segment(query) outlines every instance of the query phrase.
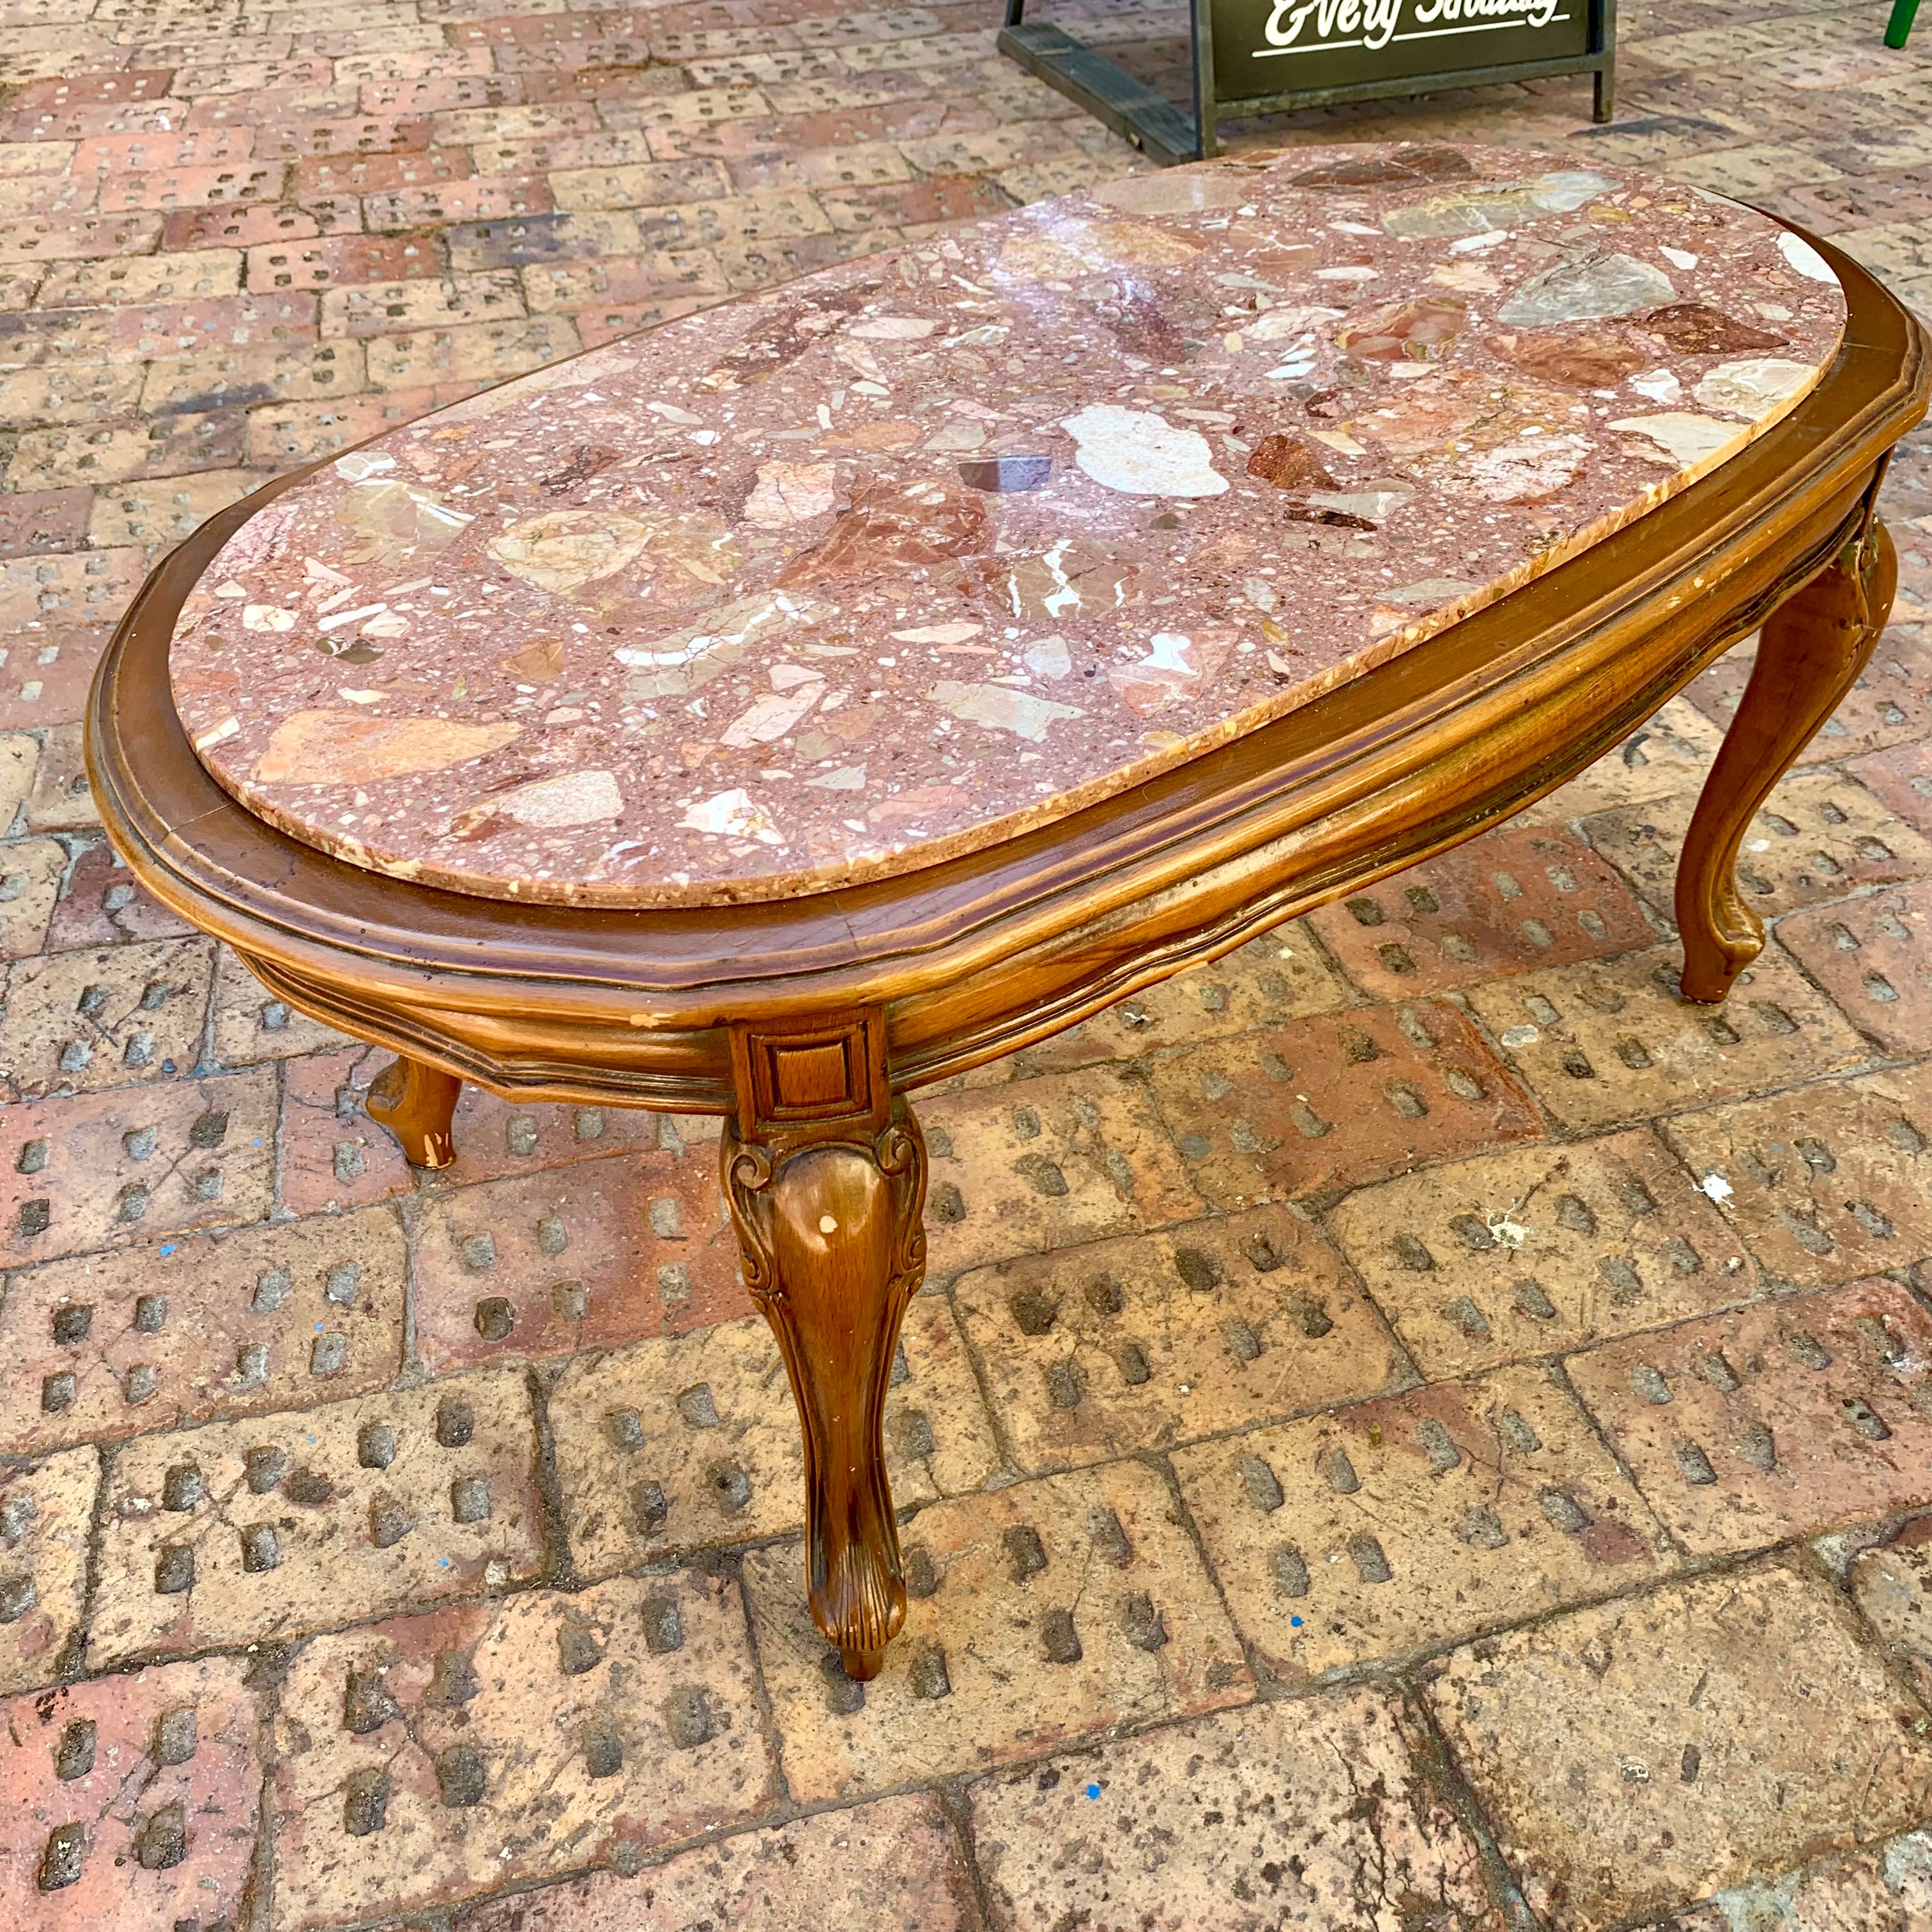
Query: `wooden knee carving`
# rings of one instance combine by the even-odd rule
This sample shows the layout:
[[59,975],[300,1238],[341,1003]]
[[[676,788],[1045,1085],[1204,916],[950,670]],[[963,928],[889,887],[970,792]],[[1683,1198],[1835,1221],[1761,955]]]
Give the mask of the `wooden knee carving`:
[[886,1092],[877,1019],[853,1024],[776,1040],[769,1034],[739,1036],[741,1114],[723,1137],[722,1178],[741,1249],[746,1282],[777,1336],[800,1414],[806,1468],[810,1604],[816,1622],[855,1678],[874,1676],[904,1615],[906,1598],[883,1448],[883,1408],[905,1305],[923,1277],[926,1149],[910,1108]]

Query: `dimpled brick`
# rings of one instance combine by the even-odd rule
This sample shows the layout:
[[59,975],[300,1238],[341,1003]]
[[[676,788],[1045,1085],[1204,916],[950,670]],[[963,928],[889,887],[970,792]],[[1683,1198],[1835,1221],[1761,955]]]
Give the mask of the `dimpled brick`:
[[378,1202],[412,1191],[412,1175],[394,1134],[366,1116],[367,1088],[392,1057],[380,1048],[356,1045],[290,1060],[283,1066],[278,1191],[282,1207],[299,1216]]
[[0,961],[31,956],[41,949],[56,906],[68,862],[68,853],[58,841],[39,838],[8,844],[0,849]]
[[[572,1551],[580,1574],[597,1576],[678,1552],[796,1533],[803,1520],[805,1486],[800,1421],[776,1341],[762,1318],[749,1317],[575,1362],[566,1370],[549,1400],[558,1474]],[[908,1310],[886,1394],[883,1428],[888,1473],[898,1508],[980,1488],[1000,1464],[992,1429],[951,1311],[940,1298],[917,1297]]]
[[1377,1928],[1427,1924],[1435,1932],[1500,1932],[1508,1922],[1485,1892],[1480,1853],[1432,1764],[1425,1722],[1400,1694],[1362,1688],[1305,1701],[1229,1712],[980,1780],[969,1790],[974,1840],[997,1924],[1014,1932],[1055,1932],[1074,1925],[1192,1932],[1246,1932],[1261,1926]]
[[[466,1082],[453,1119],[452,1135],[458,1150],[458,1163],[442,1174],[442,1184],[457,1187],[603,1156],[658,1148],[675,1152],[682,1144],[668,1132],[667,1118],[645,1110],[614,1106],[584,1107],[508,1100]],[[715,1143],[698,1150],[694,1158],[708,1172],[716,1168]]]
[[1932,1206],[1927,1196],[1932,1169],[1932,1069],[1921,1066],[1843,1082],[1822,1082],[1774,1097],[1711,1108],[1669,1122],[1665,1132],[1739,1234],[1774,1276],[1806,1286],[1913,1264],[1932,1252]]
[[77,724],[62,725],[48,732],[41,747],[32,790],[26,805],[28,828],[43,832],[88,830],[99,826],[86,767],[82,728]]
[[744,1615],[737,1586],[719,1577],[677,1573],[608,1582],[572,1596],[546,1591],[406,1617],[317,1640],[298,1653],[280,1696],[272,1803],[277,1875],[273,1925],[280,1932],[444,1904],[514,1882],[638,1855],[706,1830],[755,1817],[770,1805],[776,1780],[760,1718]]
[[742,1313],[748,1305],[739,1279],[736,1243],[725,1228],[715,1163],[706,1148],[690,1156],[642,1150],[614,1160],[595,1160],[440,1193],[422,1214],[415,1242],[417,1348],[435,1371],[503,1356],[532,1358],[633,1342],[673,1324],[680,1327]]
[[79,1630],[83,1599],[88,1530],[100,1476],[99,1456],[92,1448],[80,1448],[0,1471],[0,1692],[25,1690],[54,1681]]
[[[1744,902],[1763,916],[1840,898],[1862,887],[1932,873],[1932,843],[1898,820],[1880,798],[1834,773],[1798,773],[1781,782],[1747,828],[1735,872]],[[1585,820],[1591,842],[1660,908],[1671,904],[1678,860],[1696,800],[1685,794]]]
[[1334,1237],[1426,1374],[1464,1373],[1516,1356],[1544,1354],[1632,1329],[1659,1325],[1751,1295],[1758,1285],[1732,1231],[1652,1133],[1635,1130],[1598,1140],[1490,1154],[1357,1191],[1330,1212]]
[[1932,1318],[1903,1286],[1882,1278],[1813,1294],[1768,1300],[1649,1336],[1633,1337],[1569,1360],[1570,1379],[1661,1520],[1690,1550],[1704,1555],[1748,1550],[1843,1522],[1888,1515],[1932,1500],[1932,1394],[1925,1381],[1932,1360]]
[[43,1100],[0,1108],[0,1252],[10,1266],[164,1236],[190,1228],[232,1226],[262,1218],[271,1207],[274,1144],[274,1080],[272,1069],[253,1072]]
[[474,1376],[310,1410],[136,1440],[120,1450],[110,1483],[99,1588],[89,1632],[89,1660],[98,1666],[136,1654],[254,1641],[352,1621],[533,1576],[541,1556],[530,1400],[521,1375],[511,1371]]
[[1429,1699],[1531,1906],[1558,1932],[1582,1932],[1670,1910],[1789,1861],[1796,1847],[1815,1854],[1876,1838],[1922,1818],[1932,1798],[1932,1747],[1828,1586],[1777,1564],[1673,1585],[1464,1647],[1432,1673]]
[[1932,834],[1932,746],[1922,742],[1904,745],[1848,762],[1846,771],[1886,803],[1903,822],[1922,835]]
[[171,1664],[8,1702],[0,1715],[0,1919],[32,1932],[97,1932],[103,1928],[232,1924],[238,1922],[254,1852],[262,1774],[256,1740],[260,1718],[244,1659],[218,1658]]
[[1554,829],[1510,824],[1319,910],[1310,923],[1354,982],[1378,999],[1438,992],[1479,979],[1612,952],[1652,941],[1655,932],[1627,886],[1606,862],[1570,834]]
[[1544,1370],[1513,1366],[1467,1382],[1444,1382],[1306,1420],[1178,1451],[1176,1472],[1238,1626],[1275,1673],[1288,1680],[1439,1645],[1558,1606],[1622,1591],[1653,1578],[1670,1561],[1654,1518],[1594,1437],[1586,1417]]
[[193,929],[136,884],[130,873],[104,838],[84,847],[76,856],[64,882],[48,932],[48,950],[59,950],[186,934]]
[[1846,1066],[1864,1057],[1857,1033],[1773,950],[1744,970],[1721,1007],[1684,1000],[1677,988],[1682,953],[1673,944],[1601,962],[1546,970],[1472,988],[1470,1004],[1539,1099],[1567,1129],[1595,1130]]
[[254,976],[238,956],[226,946],[219,948],[214,998],[213,1036],[214,1058],[226,1066],[238,1066],[311,1054],[348,1044],[340,1032],[300,1012]]
[[1916,881],[1896,889],[1789,916],[1778,924],[1779,942],[1825,987],[1860,1030],[1891,1054],[1913,1054],[1932,1034],[1932,963],[1928,963],[1928,940],[1932,934],[1932,883]]
[[1202,1207],[1144,1090],[1111,1069],[1096,1068],[992,1088],[970,1090],[920,1100],[916,1110],[928,1149],[929,1174],[925,1216],[929,1276],[936,1277],[1017,1253],[1045,1251],[1192,1217]]
[[464,1932],[688,1932],[698,1926],[730,1927],[734,1932],[817,1932],[830,1925],[863,1925],[877,1932],[977,1932],[980,1924],[956,1836],[933,1795],[920,1792],[727,1838],[680,1854],[633,1877],[603,1873],[478,1908],[463,1920]]
[[0,1357],[10,1400],[0,1412],[0,1450],[16,1454],[82,1439],[105,1439],[358,1394],[384,1384],[400,1369],[405,1244],[392,1212],[380,1210],[246,1230],[218,1240],[200,1234],[141,1248],[56,1262],[14,1275],[0,1312]]
[[1540,1126],[1526,1096],[1461,1012],[1445,1002],[1420,1002],[1298,1022],[1260,1039],[1199,1046],[1152,1064],[1152,1087],[1197,1184],[1216,1207],[1232,1210],[1272,1198],[1310,1198],[1428,1162],[1536,1136]]
[[792,1544],[752,1552],[744,1564],[764,1679],[772,1701],[790,1791],[800,1802],[819,1802],[1037,1754],[1088,1733],[1246,1702],[1254,1688],[1233,1630],[1158,1473],[1138,1462],[1123,1462],[931,1505],[900,1531],[909,1600],[905,1624],[873,1682],[853,1683],[810,1620],[802,1549]]
[[214,976],[212,946],[197,938],[134,944],[102,950],[16,961],[10,970],[6,988],[7,1028],[0,1052],[0,1081],[16,1099],[68,1092],[90,1091],[137,1081],[156,1081],[194,1066]]
[[953,1299],[982,1366],[994,1413],[1022,1467],[1041,1470],[1106,1460],[1370,1394],[1394,1384],[1405,1372],[1400,1354],[1376,1310],[1356,1288],[1318,1231],[1278,1207],[994,1264],[967,1273],[954,1285]]

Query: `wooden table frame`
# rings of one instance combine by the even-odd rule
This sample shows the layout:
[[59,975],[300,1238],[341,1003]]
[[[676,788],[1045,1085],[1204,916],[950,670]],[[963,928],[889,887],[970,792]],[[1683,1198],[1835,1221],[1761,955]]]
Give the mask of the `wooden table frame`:
[[1706,479],[1540,579],[1303,709],[1148,784],[990,850],[862,886],[746,906],[630,911],[524,905],[430,890],[366,872],[277,832],[220,790],[196,757],[171,703],[167,650],[180,604],[230,533],[307,471],[280,478],[207,522],[150,576],[106,650],[89,703],[88,770],[104,823],[140,884],[170,909],[233,946],[278,998],[402,1057],[370,1089],[369,1107],[423,1166],[449,1160],[451,1113],[464,1078],[508,1096],[724,1114],[722,1176],[750,1289],[778,1335],[803,1421],[812,1612],[854,1678],[874,1674],[906,1605],[880,1426],[899,1320],[922,1274],[925,1148],[904,1093],[1042,1039],[1137,990],[1494,825],[1606,753],[1733,642],[1762,626],[1755,668],[1686,835],[1676,893],[1688,998],[1720,1001],[1764,940],[1732,876],[1748,823],[1865,663],[1890,610],[1896,568],[1874,502],[1892,444],[1924,413],[1932,378],[1926,332],[1864,269],[1821,242],[1850,298],[1845,341],[1821,383],[1788,417]]

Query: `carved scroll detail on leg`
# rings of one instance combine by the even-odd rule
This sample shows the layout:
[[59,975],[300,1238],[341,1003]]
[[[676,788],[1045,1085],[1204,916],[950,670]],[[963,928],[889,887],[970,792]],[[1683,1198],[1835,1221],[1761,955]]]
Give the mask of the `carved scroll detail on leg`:
[[721,1152],[724,1186],[742,1251],[746,1282],[776,1333],[802,1423],[806,1478],[810,1604],[819,1628],[840,1649],[852,1676],[871,1678],[904,1618],[906,1598],[883,1450],[883,1410],[901,1318],[924,1273],[925,1148],[913,1115],[902,1100],[877,1135],[822,1141],[776,1152],[727,1128]]
[[1685,953],[1682,990],[1690,1000],[1720,1002],[1764,944],[1762,923],[1738,893],[1734,872],[1740,845],[1751,820],[1806,743],[1831,714],[1866,663],[1890,613],[1897,577],[1896,556],[1885,527],[1874,518],[1822,574],[1778,608],[1762,627],[1753,674],[1708,777],[1684,843],[1676,876],[1676,912]]
[[455,1158],[451,1129],[453,1113],[462,1088],[458,1077],[406,1057],[399,1057],[378,1074],[368,1090],[365,1106],[370,1118],[388,1128],[397,1138],[410,1164],[420,1168],[439,1168],[451,1164]]

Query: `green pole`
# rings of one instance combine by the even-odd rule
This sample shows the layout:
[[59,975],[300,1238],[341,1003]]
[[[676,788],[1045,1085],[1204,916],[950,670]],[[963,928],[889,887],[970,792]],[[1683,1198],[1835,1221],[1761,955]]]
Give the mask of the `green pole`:
[[1889,47],[1899,50],[1904,47],[1917,10],[1918,0],[1894,0],[1884,37],[1884,44]]

